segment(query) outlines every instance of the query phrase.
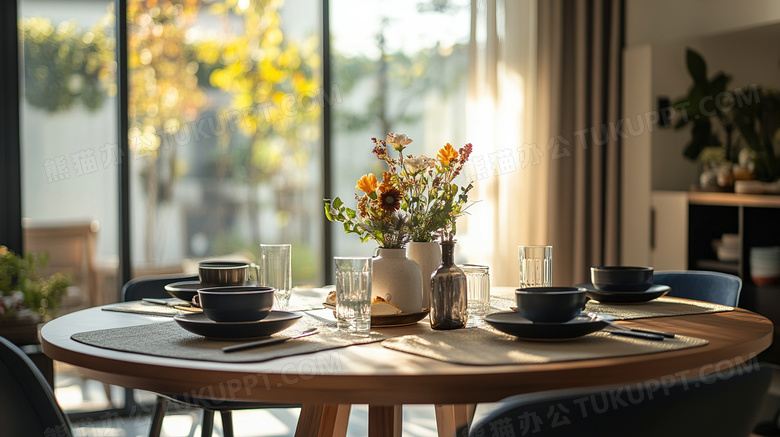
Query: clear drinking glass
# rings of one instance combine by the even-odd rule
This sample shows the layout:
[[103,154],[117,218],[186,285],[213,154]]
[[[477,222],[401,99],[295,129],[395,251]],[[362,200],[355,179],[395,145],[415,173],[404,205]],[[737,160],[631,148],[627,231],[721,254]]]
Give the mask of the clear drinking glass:
[[488,314],[490,306],[490,290],[489,267],[484,265],[468,264],[460,266],[466,276],[467,286],[468,316],[467,327],[479,326],[482,324],[484,317]]
[[360,336],[366,336],[370,335],[371,317],[371,297],[372,267],[373,259],[369,257],[334,257],[336,273],[336,310],[337,326],[339,331]]
[[526,246],[522,245],[518,247],[519,265],[519,288],[529,287],[552,286],[552,246]]
[[261,244],[260,247],[260,285],[273,287],[275,289],[274,298],[274,309],[281,310],[288,310],[291,293],[291,244]]

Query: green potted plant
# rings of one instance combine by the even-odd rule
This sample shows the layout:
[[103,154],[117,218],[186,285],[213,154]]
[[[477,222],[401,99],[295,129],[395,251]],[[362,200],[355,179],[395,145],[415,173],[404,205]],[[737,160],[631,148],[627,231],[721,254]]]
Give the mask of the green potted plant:
[[[697,52],[689,48],[686,51],[686,65],[693,82],[687,94],[674,102],[673,107],[678,110],[678,119],[674,128],[680,129],[690,126],[691,136],[683,151],[685,157],[692,160],[701,159],[704,151],[709,150],[704,156],[713,157],[713,148],[722,148],[721,162],[716,162],[720,169],[709,169],[722,172],[725,167],[729,170],[737,164],[743,170],[746,165],[750,166],[749,176],[767,182],[776,181],[780,176],[780,163],[775,152],[775,145],[780,139],[780,93],[760,86],[752,85],[747,89],[727,90],[732,77],[722,71],[708,79],[706,60]],[[729,174],[724,181],[733,183],[733,177]],[[714,121],[721,127],[722,132],[716,132]],[[718,185],[725,185],[720,179]]]
[[60,273],[49,276],[43,276],[38,272],[47,265],[48,259],[47,254],[28,254],[24,256],[18,255],[4,246],[0,246],[0,323],[19,317],[31,311],[39,321],[49,321],[58,308],[62,297],[66,290],[71,284],[71,278]]

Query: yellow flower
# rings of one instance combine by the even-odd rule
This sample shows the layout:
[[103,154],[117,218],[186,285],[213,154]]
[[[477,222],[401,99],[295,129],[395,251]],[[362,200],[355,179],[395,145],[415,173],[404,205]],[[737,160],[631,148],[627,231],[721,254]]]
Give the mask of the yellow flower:
[[8,252],[8,250],[6,246],[2,245],[1,247],[0,245],[0,256],[5,256]]
[[449,166],[450,162],[458,158],[458,151],[449,143],[448,143],[438,152],[437,157],[444,166]]
[[376,177],[373,173],[369,173],[371,174],[364,175],[360,178],[356,185],[356,189],[360,190],[366,193],[372,193],[376,190],[379,185]]

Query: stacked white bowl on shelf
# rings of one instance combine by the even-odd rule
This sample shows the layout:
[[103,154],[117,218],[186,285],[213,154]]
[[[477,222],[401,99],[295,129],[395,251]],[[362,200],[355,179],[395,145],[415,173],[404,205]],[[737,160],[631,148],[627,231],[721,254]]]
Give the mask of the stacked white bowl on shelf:
[[716,245],[716,253],[718,260],[722,261],[735,262],[739,260],[740,256],[740,240],[738,234],[723,234],[720,240]]
[[752,280],[755,284],[762,285],[774,284],[780,282],[780,246],[774,246],[770,247],[752,247],[750,251],[750,272]]

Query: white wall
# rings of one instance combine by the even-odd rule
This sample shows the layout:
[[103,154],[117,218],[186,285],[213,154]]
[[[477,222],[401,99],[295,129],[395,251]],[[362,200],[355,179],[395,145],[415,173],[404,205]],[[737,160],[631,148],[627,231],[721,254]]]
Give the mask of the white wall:
[[705,35],[737,30],[777,21],[780,17],[780,1],[774,0],[626,0],[625,14],[626,22],[626,43],[628,47],[646,44],[654,45],[680,41]]

